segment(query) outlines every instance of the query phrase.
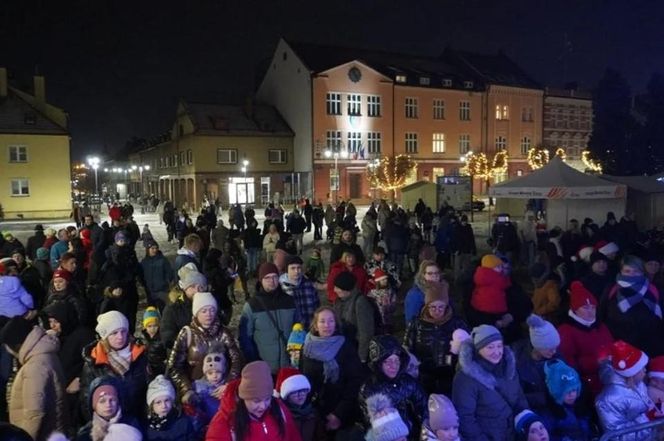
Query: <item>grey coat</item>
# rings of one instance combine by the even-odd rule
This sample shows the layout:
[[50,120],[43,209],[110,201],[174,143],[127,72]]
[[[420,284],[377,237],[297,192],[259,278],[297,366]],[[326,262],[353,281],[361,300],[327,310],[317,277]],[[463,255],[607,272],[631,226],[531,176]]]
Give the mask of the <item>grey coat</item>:
[[465,441],[511,441],[514,437],[513,427],[515,415],[529,406],[519,383],[514,356],[510,348],[505,346],[502,361],[497,365],[493,366],[478,355],[472,342],[468,340],[461,345],[458,369],[453,381],[453,388],[452,399],[459,416],[461,438]]

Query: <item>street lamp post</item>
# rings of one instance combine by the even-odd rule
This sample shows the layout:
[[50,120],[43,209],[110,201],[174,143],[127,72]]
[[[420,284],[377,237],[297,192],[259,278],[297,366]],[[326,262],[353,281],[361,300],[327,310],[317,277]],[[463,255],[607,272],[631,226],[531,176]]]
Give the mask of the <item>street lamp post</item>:
[[461,156],[460,161],[468,165],[468,171],[470,178],[470,214],[471,222],[474,222],[473,199],[473,191],[474,177],[472,168],[468,164],[469,158],[472,154],[472,151],[468,151],[465,155]]
[[93,168],[95,175],[95,195],[99,195],[98,186],[98,170],[100,162],[100,158],[95,156],[96,157],[89,157],[88,160],[88,164]]
[[348,158],[348,153],[345,149],[340,152],[337,150],[333,151],[327,148],[324,153],[326,158],[334,157],[334,183],[333,190],[335,193],[335,206],[338,202],[338,196],[340,188],[340,183],[338,167],[338,161],[339,157],[344,159]]

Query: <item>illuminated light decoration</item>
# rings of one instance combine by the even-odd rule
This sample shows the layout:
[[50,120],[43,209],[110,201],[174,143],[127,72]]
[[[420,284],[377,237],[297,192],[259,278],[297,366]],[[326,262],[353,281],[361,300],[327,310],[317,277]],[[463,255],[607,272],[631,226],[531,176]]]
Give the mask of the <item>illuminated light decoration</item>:
[[386,156],[367,165],[367,176],[372,187],[385,191],[391,191],[396,192],[399,188],[403,187],[409,175],[416,169],[417,164],[409,155],[402,154],[395,156]]
[[590,151],[584,150],[581,157],[583,163],[587,170],[597,173],[602,173],[602,165],[598,162],[590,158]]
[[549,162],[549,151],[546,149],[532,147],[534,148],[529,149],[527,157],[527,162],[533,171],[541,168]]
[[561,147],[558,147],[555,152],[555,156],[559,157],[562,161],[566,161],[566,157],[567,158],[565,149]]
[[497,152],[496,152],[493,158],[491,169],[490,171],[492,176],[496,177],[496,176],[505,174],[508,170],[508,161],[509,157],[506,150],[502,150]]
[[465,166],[461,170],[461,174],[468,175],[481,179],[488,179],[491,175],[491,170],[489,166],[489,160],[484,152],[476,153],[469,152],[464,158]]

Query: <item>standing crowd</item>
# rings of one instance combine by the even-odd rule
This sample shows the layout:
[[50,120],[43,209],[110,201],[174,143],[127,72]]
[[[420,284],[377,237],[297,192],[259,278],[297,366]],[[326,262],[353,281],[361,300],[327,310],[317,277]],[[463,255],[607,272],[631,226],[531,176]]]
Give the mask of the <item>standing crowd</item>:
[[[130,204],[109,206],[109,220],[100,224],[93,213],[85,213],[80,224],[56,231],[38,224],[25,246],[9,232],[0,241],[0,388],[7,398],[0,403],[0,435],[20,432],[26,439],[117,440],[356,440],[385,441],[586,440],[663,417],[664,382],[663,259],[664,241],[658,231],[640,232],[629,215],[619,220],[610,212],[601,228],[590,219],[550,229],[531,212],[519,226],[499,215],[490,235],[491,252],[478,255],[473,229],[466,216],[446,206],[434,211],[420,200],[412,212],[383,201],[370,207],[358,225],[356,207],[349,201],[325,207],[302,200],[288,215],[278,203],[267,206],[261,226],[252,207],[230,206],[226,225],[217,207],[209,202],[195,219],[168,201],[157,205],[169,239],[179,245],[173,262],[163,255],[148,226],[138,227]],[[643,429],[623,436],[623,441],[660,440],[659,429]],[[313,230],[313,244],[305,243],[304,235]],[[139,263],[135,247],[146,249]],[[240,314],[235,328],[233,306]]]

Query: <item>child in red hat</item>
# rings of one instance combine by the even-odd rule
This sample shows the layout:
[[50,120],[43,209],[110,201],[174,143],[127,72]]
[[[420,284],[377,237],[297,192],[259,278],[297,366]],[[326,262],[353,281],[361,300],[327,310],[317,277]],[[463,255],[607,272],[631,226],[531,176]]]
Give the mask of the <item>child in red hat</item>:
[[659,410],[662,411],[662,405],[664,402],[664,356],[657,356],[652,359],[649,364],[648,381],[648,394]]
[[385,333],[390,333],[393,325],[393,318],[396,308],[396,292],[389,282],[388,274],[380,268],[376,268],[373,274],[373,278],[370,284],[371,288],[367,296],[374,301],[378,307],[381,317]]
[[279,368],[276,379],[275,390],[291,412],[301,435],[303,441],[312,441],[321,437],[317,436],[322,428],[321,421],[318,414],[309,399],[311,389],[311,385],[307,377],[301,373],[298,369],[290,367]]

